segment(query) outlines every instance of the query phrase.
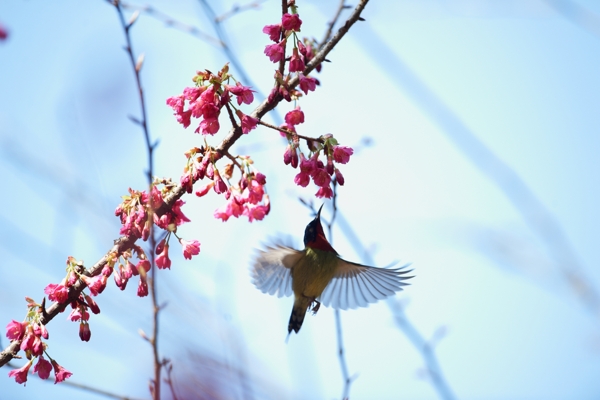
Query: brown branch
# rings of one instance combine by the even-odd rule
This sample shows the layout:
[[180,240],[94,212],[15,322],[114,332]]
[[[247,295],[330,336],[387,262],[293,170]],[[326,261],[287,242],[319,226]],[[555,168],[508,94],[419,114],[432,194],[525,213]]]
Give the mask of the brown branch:
[[[307,74],[323,61],[328,54],[348,31],[353,24],[360,18],[360,14],[369,0],[361,0],[347,21],[306,67],[305,72]],[[107,265],[107,261],[111,254],[121,254],[131,248],[139,238],[132,235],[121,237],[115,240],[114,245],[105,255],[90,268],[85,270],[85,275],[94,276],[100,274],[103,267]],[[62,304],[54,303],[47,309],[48,318],[42,318],[41,323],[46,325],[68,306],[70,302],[78,298],[81,292],[87,286],[79,280],[70,288],[68,301]],[[164,203],[154,212],[161,216],[170,210],[175,202],[185,194],[187,190],[179,183],[172,190],[164,199]],[[214,161],[219,160],[241,136],[241,132],[232,129],[216,149],[217,153],[214,157]],[[277,95],[272,102],[264,101],[252,112],[252,116],[259,119],[274,108],[283,99],[281,95]],[[0,353],[0,367],[15,357],[20,345],[20,341],[14,341]],[[290,87],[295,87],[299,82],[296,76],[290,82]]]
[[323,38],[319,44],[319,49],[321,49],[321,46],[329,40],[333,31],[333,29],[335,25],[339,19],[343,10],[351,7],[347,5],[345,5],[345,0],[340,0],[338,7],[334,16],[330,22],[328,24],[328,28]]

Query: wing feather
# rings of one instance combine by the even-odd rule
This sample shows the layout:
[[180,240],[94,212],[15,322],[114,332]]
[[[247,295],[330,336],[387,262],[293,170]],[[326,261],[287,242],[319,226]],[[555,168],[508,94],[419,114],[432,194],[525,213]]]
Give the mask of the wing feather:
[[408,284],[406,280],[412,278],[412,276],[404,276],[413,270],[407,270],[408,264],[401,267],[393,269],[372,267],[346,261],[340,258],[337,267],[334,277],[321,294],[320,299],[323,305],[344,310],[350,308],[363,307],[392,295],[399,291]]
[[277,297],[288,296],[292,295],[292,284],[291,269],[298,261],[302,256],[302,252],[286,246],[278,245],[267,246],[265,250],[259,250],[251,270],[252,282],[256,287],[264,293],[272,295],[277,295]]

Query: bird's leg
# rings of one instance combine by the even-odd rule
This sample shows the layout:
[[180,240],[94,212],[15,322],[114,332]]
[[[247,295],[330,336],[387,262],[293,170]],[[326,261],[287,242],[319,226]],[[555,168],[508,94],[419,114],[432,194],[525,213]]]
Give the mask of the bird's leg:
[[312,311],[313,315],[317,315],[316,314],[320,307],[321,303],[318,301],[314,299],[313,299],[310,306],[310,311]]

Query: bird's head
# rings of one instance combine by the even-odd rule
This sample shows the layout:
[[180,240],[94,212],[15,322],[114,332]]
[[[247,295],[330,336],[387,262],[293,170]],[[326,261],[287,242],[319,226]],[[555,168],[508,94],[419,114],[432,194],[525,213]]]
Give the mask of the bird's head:
[[315,218],[308,224],[305,230],[304,241],[305,247],[309,247],[327,251],[335,251],[329,243],[326,238],[324,232],[320,219],[320,215],[323,205],[319,209],[317,214]]

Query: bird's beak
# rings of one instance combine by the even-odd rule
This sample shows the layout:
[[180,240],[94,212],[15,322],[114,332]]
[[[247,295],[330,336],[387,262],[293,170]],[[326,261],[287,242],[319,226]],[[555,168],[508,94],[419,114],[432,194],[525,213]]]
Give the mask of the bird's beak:
[[320,215],[324,204],[322,204],[318,211],[316,218],[319,220],[320,220]]

